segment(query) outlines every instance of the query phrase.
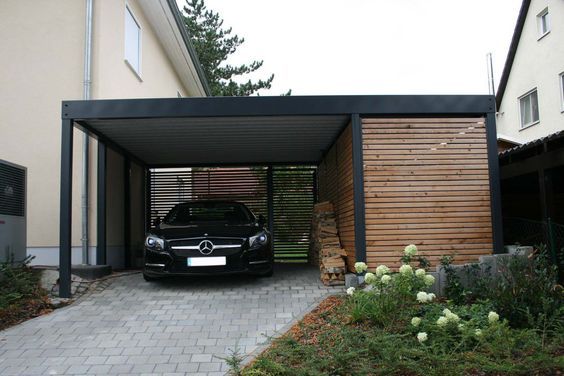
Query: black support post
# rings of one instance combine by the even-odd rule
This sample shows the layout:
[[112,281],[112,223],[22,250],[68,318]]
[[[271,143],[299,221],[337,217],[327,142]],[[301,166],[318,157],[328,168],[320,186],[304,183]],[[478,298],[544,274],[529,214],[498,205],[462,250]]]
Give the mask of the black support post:
[[145,171],[145,230],[147,234],[152,228],[151,219],[151,172],[149,168],[146,168]]
[[106,185],[107,175],[106,171],[107,165],[107,152],[106,145],[99,140],[98,142],[97,183],[97,240],[96,265],[102,265],[106,264],[107,247],[106,242]]
[[495,115],[493,112],[489,112],[486,117],[486,131],[489,173],[490,193],[491,214],[493,242],[494,254],[504,253],[503,228],[502,215],[501,198],[500,173],[499,160],[497,146],[497,136],[495,119]]
[[267,172],[267,196],[268,218],[268,227],[272,237],[274,237],[274,205],[273,201],[274,197],[274,192],[273,171],[273,167],[268,165]]
[[59,286],[59,296],[62,298],[71,298],[71,289],[72,237],[72,171],[73,149],[73,121],[70,119],[62,119],[62,126],[61,151],[61,171],[60,194],[60,225]]
[[366,262],[366,239],[365,216],[364,180],[363,150],[362,129],[361,119],[358,113],[351,116],[352,136],[352,149],[353,171],[354,212],[355,253],[355,259],[359,262]]
[[124,222],[124,266],[128,269],[131,265],[131,179],[131,163],[129,159],[124,155]]

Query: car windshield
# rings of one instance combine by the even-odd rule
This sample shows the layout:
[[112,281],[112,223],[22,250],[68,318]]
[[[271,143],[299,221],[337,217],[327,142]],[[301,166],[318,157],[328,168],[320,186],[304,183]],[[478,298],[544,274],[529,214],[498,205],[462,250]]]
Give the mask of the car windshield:
[[238,203],[218,202],[201,202],[197,203],[190,203],[177,205],[168,213],[163,222],[168,225],[179,226],[196,223],[205,222],[247,223],[252,221],[252,215],[248,209],[242,204]]

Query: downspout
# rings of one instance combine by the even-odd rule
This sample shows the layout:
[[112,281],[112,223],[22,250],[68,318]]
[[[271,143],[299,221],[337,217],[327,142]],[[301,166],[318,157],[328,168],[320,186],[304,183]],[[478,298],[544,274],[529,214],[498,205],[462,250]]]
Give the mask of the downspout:
[[[81,199],[82,234],[81,238],[82,246],[82,264],[89,264],[89,137],[87,133],[83,134],[83,156],[82,160]],[[83,100],[90,100],[91,96],[91,66],[92,44],[92,31],[93,9],[93,0],[86,0],[85,38],[84,61]]]

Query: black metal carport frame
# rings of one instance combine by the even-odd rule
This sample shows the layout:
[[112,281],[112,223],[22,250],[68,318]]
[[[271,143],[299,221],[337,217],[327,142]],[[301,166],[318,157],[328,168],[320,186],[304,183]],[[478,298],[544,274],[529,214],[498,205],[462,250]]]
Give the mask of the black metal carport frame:
[[[495,97],[483,95],[428,95],[408,96],[314,96],[188,98],[63,101],[62,106],[60,233],[60,297],[70,297],[71,263],[73,127],[77,127],[98,140],[98,146],[97,263],[105,263],[106,195],[106,146],[124,155],[124,159],[140,164],[146,171],[152,168],[177,167],[181,164],[151,165],[89,125],[89,121],[156,119],[250,117],[316,116],[335,115],[348,116],[352,125],[353,177],[356,260],[366,261],[365,211],[362,128],[361,118],[366,117],[444,117],[453,116],[464,117],[483,116],[486,120],[489,173],[494,252],[499,253],[503,248],[499,174],[497,151],[495,117]],[[303,164],[319,164],[320,160],[303,160]],[[234,164],[226,162],[213,164],[219,166],[229,166]],[[181,167],[196,167],[183,162]],[[237,165],[250,165],[240,161]],[[293,161],[285,164],[300,164]]]

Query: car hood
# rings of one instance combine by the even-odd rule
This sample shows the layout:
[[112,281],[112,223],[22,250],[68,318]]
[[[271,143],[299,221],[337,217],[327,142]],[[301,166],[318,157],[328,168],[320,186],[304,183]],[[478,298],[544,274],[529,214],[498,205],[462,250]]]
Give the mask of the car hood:
[[183,238],[204,237],[231,237],[246,238],[254,235],[261,231],[262,227],[256,224],[231,225],[227,224],[213,225],[201,225],[179,226],[173,226],[162,224],[152,231],[153,234],[167,240]]

